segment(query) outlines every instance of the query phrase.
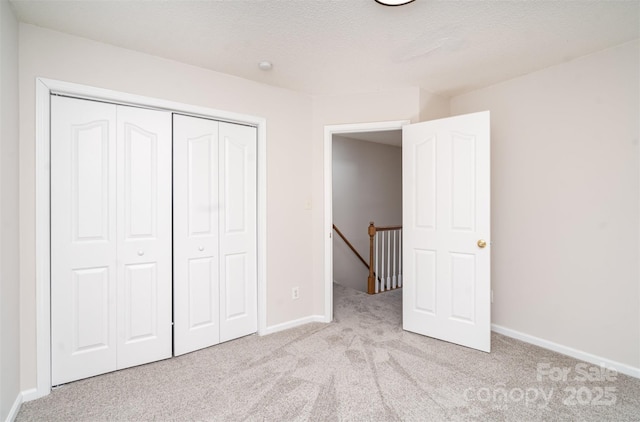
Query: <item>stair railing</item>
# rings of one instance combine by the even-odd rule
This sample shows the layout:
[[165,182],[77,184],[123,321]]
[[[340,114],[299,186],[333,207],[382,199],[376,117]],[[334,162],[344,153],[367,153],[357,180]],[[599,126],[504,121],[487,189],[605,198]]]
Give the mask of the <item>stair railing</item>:
[[338,228],[335,224],[333,224],[333,228],[336,232],[343,240],[347,245],[356,255],[360,260],[367,268],[368,269],[370,269],[370,266],[355,248],[348,240]]
[[396,226],[376,227],[373,221],[369,223],[368,232],[370,239],[370,250],[368,286],[368,293],[373,294],[402,287],[402,226]]
[[334,223],[333,228],[339,236],[358,258],[369,271],[367,286],[367,293],[374,294],[402,287],[402,226],[396,226],[376,227],[373,221],[369,223],[368,232],[370,240],[369,255],[369,264],[361,255]]

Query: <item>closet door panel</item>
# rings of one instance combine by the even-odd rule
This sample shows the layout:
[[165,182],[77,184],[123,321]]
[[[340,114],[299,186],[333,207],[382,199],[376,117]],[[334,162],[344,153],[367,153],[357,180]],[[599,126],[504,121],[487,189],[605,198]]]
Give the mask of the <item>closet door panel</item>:
[[255,128],[241,125],[221,122],[219,131],[221,164],[219,169],[221,205],[220,220],[221,231],[220,236],[221,312],[220,341],[225,341],[253,333],[257,331],[257,262],[256,183],[257,172],[256,163],[256,148],[257,134]]
[[118,334],[117,365],[119,369],[167,358],[171,356],[172,331],[171,327],[172,307],[172,261],[171,222],[172,218],[171,201],[171,114],[167,112],[122,106],[117,106],[117,113],[117,163],[118,219],[117,223],[118,257]]
[[110,104],[53,96],[51,100],[51,326],[52,385],[56,385],[114,370],[116,367],[116,106]]
[[218,215],[219,202],[218,197],[218,122],[199,118],[178,115],[174,115],[174,171],[173,175],[174,195],[174,355],[180,355],[219,343],[219,329],[220,298],[219,294]]

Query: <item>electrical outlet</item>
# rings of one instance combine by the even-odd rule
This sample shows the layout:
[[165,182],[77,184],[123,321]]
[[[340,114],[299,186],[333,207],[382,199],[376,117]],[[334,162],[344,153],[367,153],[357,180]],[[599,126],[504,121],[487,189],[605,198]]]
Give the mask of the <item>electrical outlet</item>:
[[296,300],[299,299],[299,288],[297,287],[293,287],[292,290],[292,299]]

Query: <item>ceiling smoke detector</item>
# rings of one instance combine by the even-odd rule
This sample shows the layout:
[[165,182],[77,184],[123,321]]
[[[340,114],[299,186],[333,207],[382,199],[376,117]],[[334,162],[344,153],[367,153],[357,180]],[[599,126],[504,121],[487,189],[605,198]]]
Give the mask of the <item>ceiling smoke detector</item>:
[[399,6],[407,4],[412,2],[416,0],[374,0],[378,3],[387,6]]

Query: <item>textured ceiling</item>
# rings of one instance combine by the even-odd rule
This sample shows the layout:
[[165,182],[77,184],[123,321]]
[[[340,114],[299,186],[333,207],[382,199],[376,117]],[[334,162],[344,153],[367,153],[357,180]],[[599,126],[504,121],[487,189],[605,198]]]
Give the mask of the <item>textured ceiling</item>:
[[[385,7],[372,0],[212,0],[48,1],[13,0],[12,4],[20,21],[282,87],[315,94],[375,91],[400,86],[416,86],[446,97],[489,85],[638,38],[640,30],[640,1],[564,1],[452,1],[418,0],[402,7]],[[256,65],[262,60],[272,61],[275,67],[269,72],[260,71]]]

